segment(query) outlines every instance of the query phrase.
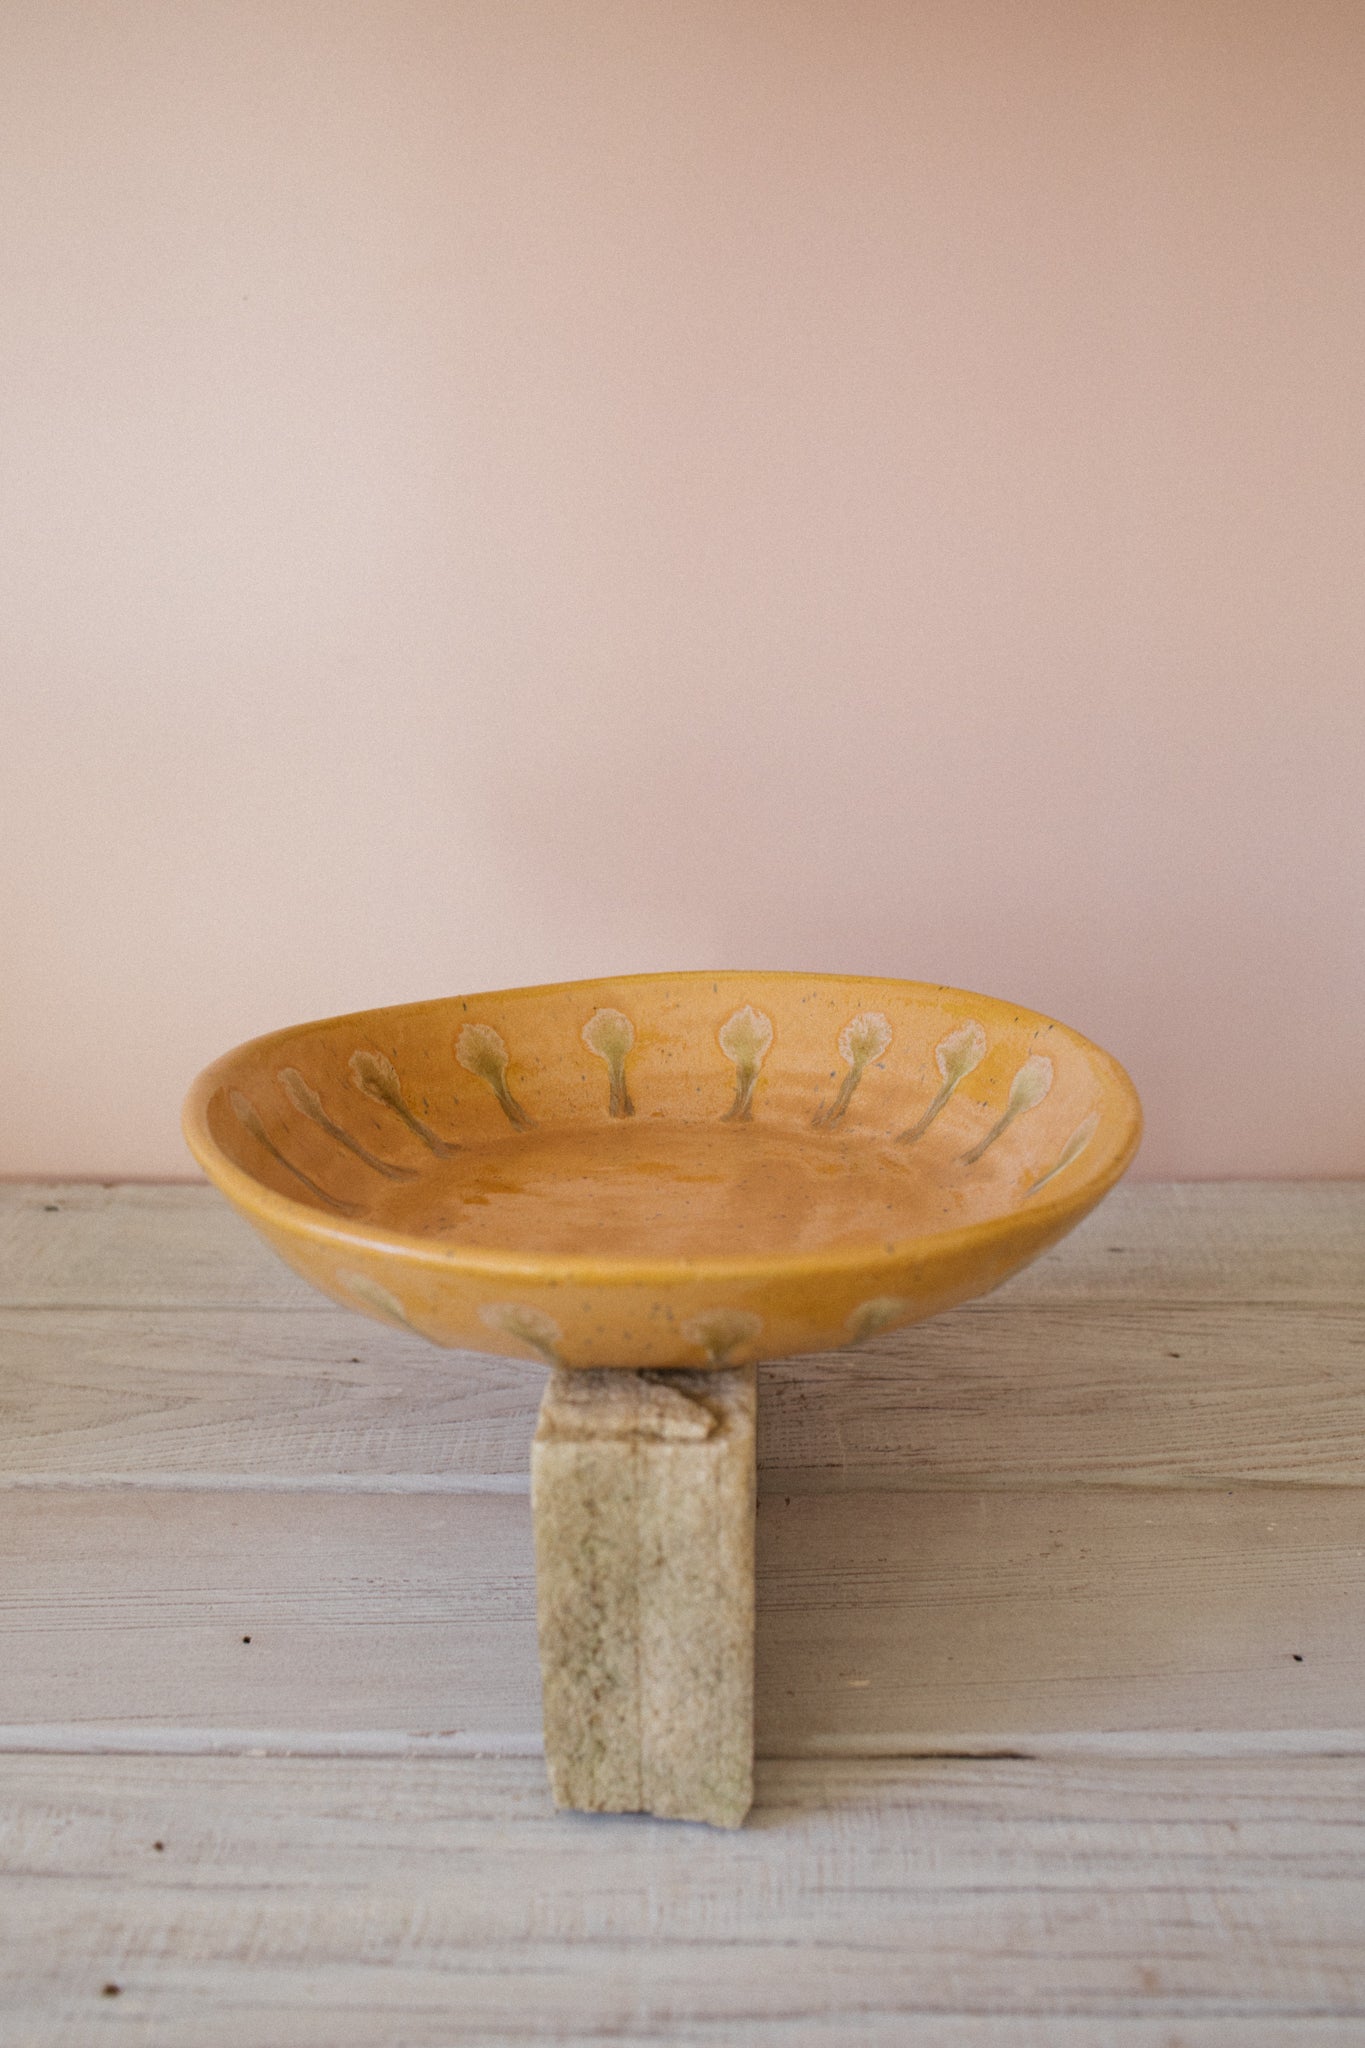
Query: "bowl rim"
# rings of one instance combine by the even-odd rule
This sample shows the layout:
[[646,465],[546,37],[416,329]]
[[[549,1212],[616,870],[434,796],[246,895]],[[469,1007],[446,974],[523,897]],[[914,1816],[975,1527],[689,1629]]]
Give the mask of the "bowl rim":
[[[227,1050],[196,1076],[184,1100],[181,1123],[186,1145],[209,1181],[240,1210],[269,1229],[343,1251],[368,1251],[409,1264],[491,1279],[515,1279],[546,1285],[640,1286],[695,1281],[765,1284],[788,1277],[937,1263],[1013,1235],[1026,1223],[1028,1238],[1043,1248],[1099,1203],[1126,1172],[1142,1141],[1144,1118],[1136,1085],[1117,1058],[1065,1022],[1023,1004],[945,983],[824,971],[725,967],[606,975],[425,998],[310,1019],[255,1036]],[[308,1203],[270,1188],[230,1158],[208,1130],[208,1106],[242,1056],[310,1032],[439,1005],[734,978],[761,977],[766,981],[855,984],[861,989],[952,996],[1002,1009],[1066,1033],[1095,1059],[1130,1112],[1122,1140],[1097,1171],[1082,1175],[1071,1191],[953,1228],[858,1246],[750,1255],[658,1258],[590,1253],[541,1253],[460,1246],[324,1213]]]

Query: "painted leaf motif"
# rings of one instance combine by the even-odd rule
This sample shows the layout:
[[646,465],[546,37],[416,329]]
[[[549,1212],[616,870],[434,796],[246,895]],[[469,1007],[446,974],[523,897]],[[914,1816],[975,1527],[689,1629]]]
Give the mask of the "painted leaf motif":
[[240,1090],[232,1089],[228,1093],[229,1104],[238,1121],[279,1163],[287,1172],[322,1200],[343,1213],[355,1214],[354,1206],[329,1192],[289,1159],[270,1136],[253,1103]]
[[508,1061],[508,1049],[500,1034],[491,1026],[481,1023],[466,1023],[462,1029],[456,1043],[456,1057],[462,1067],[495,1088],[504,1081]]
[[351,1085],[368,1100],[395,1113],[434,1155],[441,1158],[451,1157],[458,1148],[432,1130],[410,1107],[404,1095],[399,1074],[387,1056],[367,1048],[360,1048],[351,1054],[348,1066]]
[[402,1112],[405,1108],[400,1079],[396,1069],[387,1057],[367,1049],[357,1049],[351,1056],[348,1064],[352,1083],[358,1091],[374,1102]]
[[935,1048],[935,1059],[942,1081],[955,1087],[981,1063],[987,1049],[986,1033],[978,1022],[969,1021],[943,1038]]
[[320,1098],[297,1068],[287,1067],[280,1070],[277,1076],[279,1084],[293,1106],[303,1114],[318,1122],[325,1121],[325,1112]]
[[273,1143],[269,1138],[260,1115],[247,1097],[238,1090],[232,1089],[229,1094],[230,1105],[239,1122],[256,1138],[274,1150]]
[[1060,1171],[1072,1163],[1084,1150],[1094,1135],[1100,1121],[1099,1112],[1091,1112],[1075,1130],[1063,1149],[1053,1170]]
[[1053,1063],[1047,1055],[1033,1054],[1025,1061],[1013,1078],[1007,1102],[1007,1114],[1016,1116],[1036,1106],[1048,1093],[1053,1081]]
[[1098,1112],[1091,1112],[1071,1135],[1054,1164],[1037,1179],[1028,1191],[1030,1195],[1036,1192],[1073,1163],[1087,1147],[1099,1125],[1100,1117]]
[[773,1024],[768,1016],[746,1004],[734,1013],[719,1029],[718,1040],[722,1051],[736,1066],[758,1069],[773,1041]]
[[552,1363],[557,1362],[556,1349],[562,1334],[558,1325],[548,1314],[531,1305],[511,1303],[484,1304],[479,1315],[486,1326],[521,1341]]
[[354,1298],[387,1318],[408,1328],[412,1327],[403,1305],[393,1293],[367,1274],[348,1270],[337,1275],[342,1284]]
[[619,1065],[631,1051],[635,1041],[635,1029],[630,1019],[614,1008],[602,1008],[595,1013],[582,1028],[582,1038],[587,1047],[611,1066]]
[[762,1329],[762,1320],[755,1312],[734,1308],[722,1308],[701,1313],[682,1325],[682,1334],[686,1341],[703,1349],[714,1363],[721,1363],[739,1346],[758,1337]]
[[878,1296],[858,1304],[848,1317],[846,1326],[855,1342],[863,1340],[888,1329],[907,1318],[911,1310],[911,1303],[904,1298],[893,1296]]
[[843,1059],[851,1066],[859,1068],[880,1057],[888,1048],[892,1039],[892,1029],[888,1020],[881,1012],[861,1012],[841,1029],[838,1039],[838,1049]]
[[294,1108],[314,1122],[332,1138],[374,1170],[391,1179],[413,1178],[413,1171],[380,1158],[329,1116],[320,1097],[297,1068],[287,1067],[278,1071],[277,1081]]

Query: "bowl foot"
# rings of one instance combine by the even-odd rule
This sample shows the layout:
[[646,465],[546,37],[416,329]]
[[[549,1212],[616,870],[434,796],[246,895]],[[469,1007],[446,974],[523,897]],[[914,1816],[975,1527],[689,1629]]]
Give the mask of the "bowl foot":
[[532,1491],[545,1749],[555,1805],[595,1812],[642,1812],[729,1827],[740,1826],[752,1802],[756,1367],[704,1371],[555,1370],[543,1396],[532,1454]]

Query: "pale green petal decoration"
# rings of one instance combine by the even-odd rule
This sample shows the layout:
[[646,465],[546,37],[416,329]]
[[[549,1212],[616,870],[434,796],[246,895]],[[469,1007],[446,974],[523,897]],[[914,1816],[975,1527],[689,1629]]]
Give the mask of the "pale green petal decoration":
[[451,1157],[458,1148],[437,1135],[413,1112],[405,1099],[397,1070],[386,1056],[368,1049],[357,1049],[348,1062],[351,1084],[369,1100],[390,1110],[399,1117],[413,1134],[439,1158]]
[[629,1117],[635,1114],[634,1104],[630,1096],[625,1075],[625,1062],[635,1043],[635,1029],[630,1019],[614,1008],[602,1008],[595,1012],[582,1029],[583,1042],[607,1064],[609,1075],[608,1114],[614,1117]]
[[505,1042],[495,1029],[483,1023],[468,1023],[462,1028],[456,1043],[456,1056],[461,1066],[484,1082],[492,1091],[513,1127],[522,1131],[531,1129],[533,1121],[511,1094],[506,1078],[509,1055]]
[[935,1048],[935,1060],[941,1079],[941,1087],[915,1126],[900,1134],[900,1142],[914,1143],[925,1134],[947,1103],[962,1080],[979,1065],[987,1049],[985,1033],[979,1023],[968,1021],[942,1039]]
[[843,1026],[838,1037],[838,1051],[850,1069],[830,1106],[817,1112],[812,1121],[816,1127],[827,1126],[843,1119],[866,1066],[883,1055],[892,1041],[892,1026],[882,1013],[868,1011],[856,1016]]
[[415,1329],[401,1302],[388,1289],[365,1273],[348,1271],[337,1274],[339,1281],[356,1300],[385,1320],[409,1330]]
[[358,1214],[355,1205],[345,1202],[329,1193],[286,1157],[269,1135],[259,1114],[249,1098],[234,1088],[229,1093],[229,1103],[236,1118],[250,1134],[278,1163],[282,1168],[328,1205],[345,1214]]
[[328,1115],[319,1096],[296,1067],[286,1067],[277,1072],[277,1082],[294,1108],[307,1117],[371,1169],[392,1180],[409,1180],[417,1177],[415,1170],[382,1160],[340,1126]]
[[1018,1116],[1037,1106],[1049,1092],[1053,1078],[1053,1063],[1047,1055],[1034,1054],[1027,1058],[1016,1074],[1010,1088],[1005,1111],[980,1143],[963,1156],[963,1164],[975,1164],[1009,1127]]
[[762,1319],[749,1310],[720,1308],[702,1313],[682,1325],[682,1334],[686,1341],[702,1349],[712,1365],[726,1365],[737,1348],[756,1339],[762,1331]]
[[894,1296],[878,1296],[858,1304],[848,1317],[846,1325],[853,1342],[859,1342],[885,1331],[906,1320],[912,1312],[913,1304],[905,1298]]
[[1093,1112],[1085,1118],[1072,1134],[1053,1166],[1041,1175],[1027,1191],[1027,1195],[1032,1195],[1072,1164],[1086,1148],[1097,1130],[1100,1120],[1099,1112]]
[[736,1066],[736,1094],[722,1121],[749,1121],[752,1116],[752,1102],[756,1081],[764,1059],[773,1041],[773,1024],[768,1016],[748,1004],[734,1013],[719,1029],[718,1040],[722,1052]]
[[1029,1057],[1020,1068],[1012,1083],[1006,1107],[1010,1114],[1017,1115],[1036,1106],[1043,1100],[1051,1088],[1054,1070],[1050,1057],[1035,1054]]
[[485,1325],[524,1344],[551,1366],[559,1363],[557,1348],[562,1334],[558,1325],[550,1316],[534,1306],[511,1303],[495,1303],[481,1307],[480,1316]]

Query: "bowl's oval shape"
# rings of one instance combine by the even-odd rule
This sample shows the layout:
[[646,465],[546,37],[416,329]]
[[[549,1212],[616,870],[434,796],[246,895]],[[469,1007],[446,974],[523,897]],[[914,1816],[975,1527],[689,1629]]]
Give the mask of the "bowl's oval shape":
[[1013,1004],[955,989],[901,980],[728,970],[557,984],[371,1010],[278,1031],[225,1055],[196,1080],[185,1107],[185,1137],[206,1174],[297,1271],[337,1300],[441,1344],[580,1367],[700,1367],[839,1347],[935,1313],[994,1287],[1076,1224],[1120,1177],[1138,1146],[1142,1114],[1133,1085],[1115,1060],[1065,1025]]

